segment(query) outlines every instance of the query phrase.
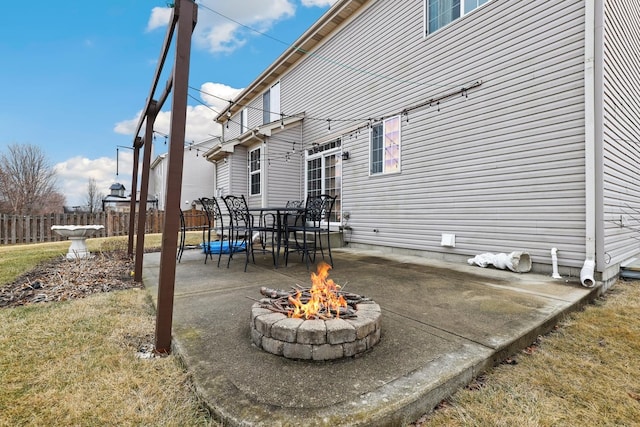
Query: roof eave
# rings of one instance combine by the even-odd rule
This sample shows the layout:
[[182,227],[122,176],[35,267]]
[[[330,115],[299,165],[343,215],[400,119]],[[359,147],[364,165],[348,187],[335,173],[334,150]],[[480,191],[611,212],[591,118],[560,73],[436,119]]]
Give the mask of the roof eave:
[[244,104],[242,100],[247,99],[251,100],[264,91],[279,79],[282,75],[327,38],[337,28],[346,20],[357,13],[369,0],[339,0],[287,49],[266,69],[230,103],[216,116],[215,121],[224,124],[229,118],[227,112],[232,116],[240,110]]

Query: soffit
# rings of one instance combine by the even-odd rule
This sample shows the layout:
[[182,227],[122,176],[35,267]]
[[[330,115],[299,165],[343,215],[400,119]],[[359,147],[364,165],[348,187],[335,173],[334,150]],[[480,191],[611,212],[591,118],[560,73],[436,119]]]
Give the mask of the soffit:
[[309,52],[313,51],[319,44],[323,42],[341,25],[347,20],[358,13],[369,0],[340,0],[330,9],[259,76],[229,105],[216,117],[216,121],[222,123],[226,122],[228,113],[235,114],[249,102],[261,94],[278,81],[281,76],[294,66]]

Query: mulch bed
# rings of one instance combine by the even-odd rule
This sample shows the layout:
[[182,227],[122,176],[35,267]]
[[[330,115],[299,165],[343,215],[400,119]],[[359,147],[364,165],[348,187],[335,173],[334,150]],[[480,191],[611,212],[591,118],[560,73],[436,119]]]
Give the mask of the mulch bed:
[[134,282],[131,272],[134,268],[134,264],[124,251],[98,253],[87,259],[68,260],[64,257],[57,258],[51,261],[41,264],[18,278],[14,282],[4,285],[0,285],[0,307],[12,307],[56,301],[62,301],[80,298],[97,293],[134,288],[143,288],[143,284]]

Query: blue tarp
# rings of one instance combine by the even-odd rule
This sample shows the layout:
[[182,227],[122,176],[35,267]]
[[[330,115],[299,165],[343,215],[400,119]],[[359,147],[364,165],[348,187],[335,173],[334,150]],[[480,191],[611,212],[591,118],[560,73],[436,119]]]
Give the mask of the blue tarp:
[[236,241],[230,245],[230,242],[226,240],[222,242],[218,241],[211,242],[208,246],[206,242],[202,243],[203,253],[218,254],[222,251],[222,253],[227,254],[230,252],[230,246],[235,254],[235,252],[240,252],[245,250],[245,243]]

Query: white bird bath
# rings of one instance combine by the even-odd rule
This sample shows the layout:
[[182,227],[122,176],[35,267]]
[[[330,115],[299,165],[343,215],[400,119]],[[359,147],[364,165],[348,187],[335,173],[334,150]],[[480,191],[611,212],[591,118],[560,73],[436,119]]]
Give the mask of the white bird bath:
[[55,225],[50,228],[60,235],[68,238],[72,242],[66,256],[67,259],[86,258],[90,257],[90,253],[86,245],[86,238],[94,234],[96,231],[104,229],[104,225]]

